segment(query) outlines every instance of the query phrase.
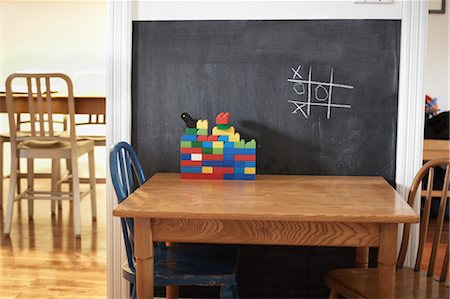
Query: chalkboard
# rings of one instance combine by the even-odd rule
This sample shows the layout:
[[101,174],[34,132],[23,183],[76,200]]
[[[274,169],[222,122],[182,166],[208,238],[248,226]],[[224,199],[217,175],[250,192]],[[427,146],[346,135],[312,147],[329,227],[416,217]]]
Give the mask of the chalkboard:
[[[293,21],[149,21],[133,23],[132,104],[132,142],[138,153],[147,177],[159,171],[179,172],[179,142],[185,126],[180,117],[181,112],[187,111],[195,118],[209,119],[211,128],[217,114],[222,111],[231,111],[231,122],[244,139],[256,138],[257,142],[257,173],[265,174],[364,175],[381,175],[394,185],[396,158],[396,132],[398,112],[398,86],[400,42],[400,20],[315,20]],[[240,273],[241,297],[321,297],[327,294],[322,278],[324,273],[331,268],[352,264],[353,255],[349,249],[270,247],[248,247],[243,249]]]

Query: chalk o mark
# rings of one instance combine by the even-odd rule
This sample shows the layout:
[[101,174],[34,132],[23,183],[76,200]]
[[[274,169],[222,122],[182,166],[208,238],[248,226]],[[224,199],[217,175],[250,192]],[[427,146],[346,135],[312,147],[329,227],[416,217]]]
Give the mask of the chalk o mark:
[[[296,94],[301,95],[305,94],[306,90],[305,89],[304,83],[297,83],[295,84],[294,84],[293,88]],[[298,87],[300,87],[300,90],[298,90]]]
[[[328,99],[329,95],[328,90],[322,85],[317,85],[315,89],[315,99],[318,101],[326,101]],[[322,97],[321,94],[324,94],[325,96],[326,97]]]

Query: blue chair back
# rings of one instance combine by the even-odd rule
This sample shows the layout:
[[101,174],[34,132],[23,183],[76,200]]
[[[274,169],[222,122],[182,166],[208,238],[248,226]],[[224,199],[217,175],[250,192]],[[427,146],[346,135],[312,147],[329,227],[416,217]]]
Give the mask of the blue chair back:
[[[112,148],[109,158],[110,171],[112,182],[119,204],[124,200],[140,186],[146,181],[141,165],[135,152],[131,145],[125,142],[120,142]],[[127,256],[128,264],[131,270],[135,273],[134,248],[134,226],[133,219],[129,218],[121,218],[121,224]]]

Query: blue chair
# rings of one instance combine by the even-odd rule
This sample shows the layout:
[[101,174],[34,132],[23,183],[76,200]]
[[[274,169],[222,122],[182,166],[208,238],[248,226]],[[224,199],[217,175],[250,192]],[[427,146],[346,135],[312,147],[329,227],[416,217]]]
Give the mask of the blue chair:
[[[239,298],[236,275],[238,256],[238,247],[232,245],[178,244],[168,247],[163,243],[156,243],[154,250],[154,286],[221,286],[220,298]],[[112,181],[119,203],[126,199],[132,192],[146,181],[144,174],[134,149],[127,142],[121,142],[114,146],[110,153],[110,170]],[[133,285],[132,298],[136,298],[135,281],[134,232],[133,219],[121,218],[121,223],[127,256],[122,268],[123,277]]]

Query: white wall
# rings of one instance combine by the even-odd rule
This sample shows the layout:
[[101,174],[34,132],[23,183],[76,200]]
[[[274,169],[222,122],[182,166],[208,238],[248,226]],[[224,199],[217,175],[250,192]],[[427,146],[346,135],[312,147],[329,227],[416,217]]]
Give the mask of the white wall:
[[107,42],[107,0],[85,1],[63,1],[59,0],[45,1],[36,0],[32,1],[0,0],[0,81],[4,90],[4,81],[10,73],[27,70],[44,71],[60,71],[66,73],[73,78],[79,71],[88,70],[105,72],[106,68]]
[[401,19],[402,15],[402,2],[397,0],[390,4],[362,4],[356,3],[352,0],[317,0],[313,1],[309,0],[299,0],[297,1],[213,1],[208,2],[196,1],[136,1],[133,3],[132,20],[174,20],[229,19],[329,19]]
[[447,3],[447,10],[446,14],[429,14],[428,41],[428,47],[425,80],[425,93],[433,98],[437,96],[439,108],[443,111],[447,111],[450,110],[450,86],[449,82],[450,78],[450,58],[450,40],[449,36],[450,32],[450,24],[449,17],[450,3]]

